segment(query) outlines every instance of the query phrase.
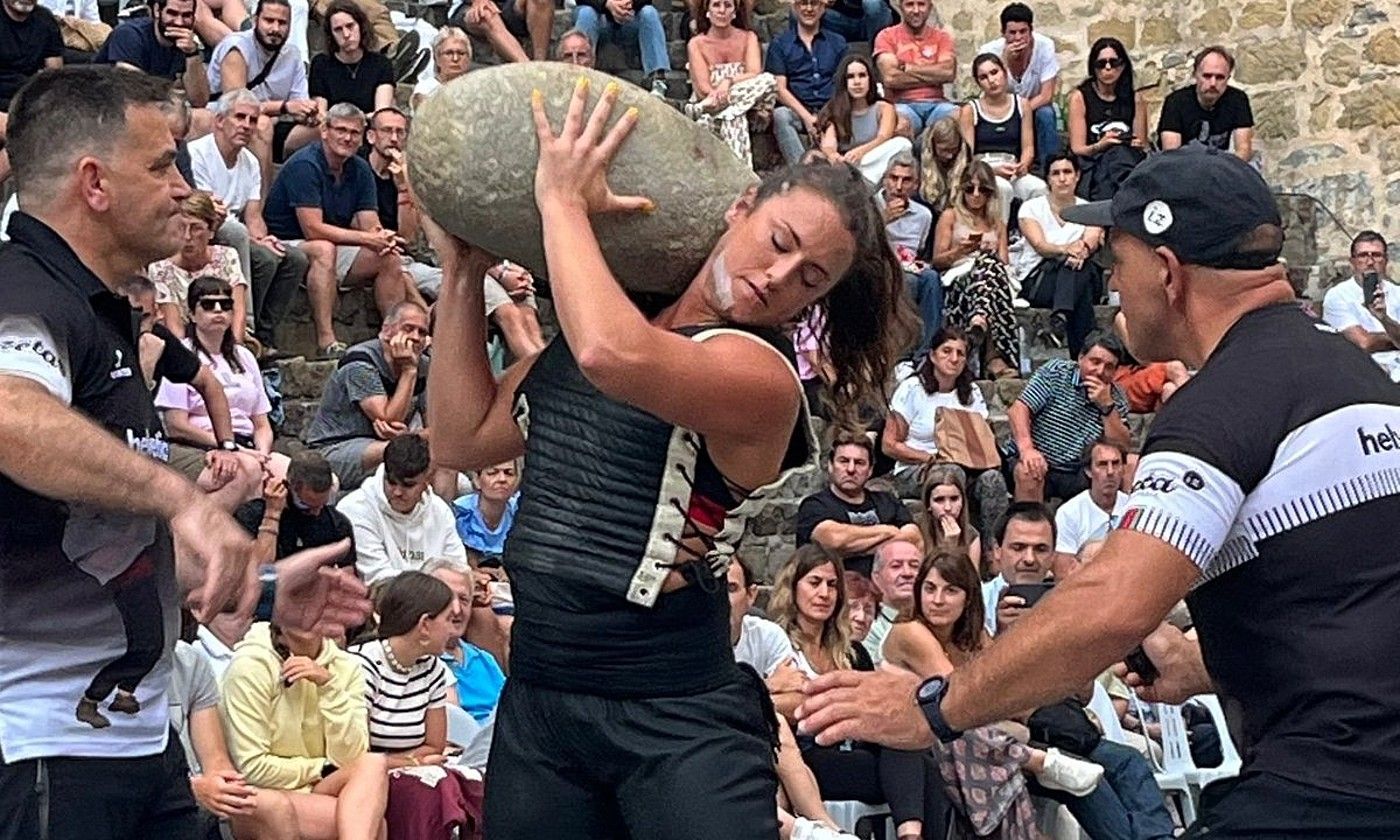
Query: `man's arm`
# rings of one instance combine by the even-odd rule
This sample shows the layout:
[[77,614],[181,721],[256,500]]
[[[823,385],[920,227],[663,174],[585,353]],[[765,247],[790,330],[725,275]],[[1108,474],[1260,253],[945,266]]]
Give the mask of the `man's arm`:
[[379,248],[382,244],[380,237],[367,231],[336,226],[325,222],[322,209],[317,206],[297,206],[295,210],[298,222],[304,235],[303,239],[329,241],[339,245],[350,245],[364,247]]
[[1233,153],[1242,160],[1249,162],[1252,156],[1254,132],[1253,126],[1236,128],[1232,133]]
[[374,395],[358,400],[359,409],[371,420],[406,423],[414,407],[414,392],[418,375],[416,363],[413,367],[404,366],[399,369],[399,377],[392,395]]
[[1048,79],[1042,80],[1041,87],[1035,96],[1026,101],[1026,105],[1029,110],[1033,111],[1039,108],[1053,104],[1059,85],[1059,75],[1057,74]]
[[183,76],[183,81],[187,98],[193,107],[200,108],[206,107],[210,99],[210,91],[207,70],[200,52],[196,52],[186,57],[186,66]]
[[777,99],[780,104],[794,111],[804,123],[811,125],[815,117],[805,105],[789,89],[786,76],[779,75],[775,77],[777,85]]
[[888,88],[897,90],[943,84],[954,80],[956,73],[956,55],[949,55],[930,63],[906,64],[902,66],[898,58],[892,53],[882,53],[877,56],[877,66],[880,71],[882,83]]
[[256,241],[266,238],[269,233],[262,213],[263,203],[261,199],[250,199],[245,206],[243,216],[243,222],[248,231],[250,238]]
[[1179,132],[1159,130],[1159,143],[1162,150],[1167,151],[1177,149],[1181,147],[1183,142],[1182,136]]
[[1361,326],[1357,325],[1344,328],[1341,332],[1343,336],[1362,349],[1367,352],[1383,352],[1397,349],[1397,344],[1387,332],[1371,333]]
[[841,557],[871,553],[878,546],[886,541],[900,537],[902,533],[901,527],[894,525],[856,525],[828,520],[818,524],[812,531],[812,541]]

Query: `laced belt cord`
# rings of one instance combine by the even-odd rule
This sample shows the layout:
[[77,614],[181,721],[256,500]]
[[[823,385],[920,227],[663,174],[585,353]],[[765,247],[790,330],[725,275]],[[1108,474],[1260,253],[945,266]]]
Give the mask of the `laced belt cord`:
[[[672,534],[663,534],[663,539],[674,546],[679,553],[689,555],[689,559],[658,565],[677,570],[694,570],[695,565],[703,563],[711,574],[694,573],[695,582],[707,593],[714,593],[720,587],[718,582],[726,573],[738,546],[727,543],[722,543],[700,526],[687,504],[674,496],[667,501],[682,517],[684,524],[680,538]],[[752,496],[756,491],[741,486],[720,474],[727,488],[742,502]],[[684,463],[675,463],[674,467],[690,489],[692,497],[696,489],[696,480]],[[682,440],[698,455],[700,451],[700,445],[694,434],[687,432],[682,435]],[[684,542],[688,538],[698,539],[704,547],[704,551],[698,550]]]

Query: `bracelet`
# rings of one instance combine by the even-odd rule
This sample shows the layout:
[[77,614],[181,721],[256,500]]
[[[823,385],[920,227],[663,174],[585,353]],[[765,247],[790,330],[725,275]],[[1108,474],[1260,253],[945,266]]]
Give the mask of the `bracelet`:
[[279,535],[279,529],[276,527],[263,525],[258,528],[258,533],[267,533],[275,535]]

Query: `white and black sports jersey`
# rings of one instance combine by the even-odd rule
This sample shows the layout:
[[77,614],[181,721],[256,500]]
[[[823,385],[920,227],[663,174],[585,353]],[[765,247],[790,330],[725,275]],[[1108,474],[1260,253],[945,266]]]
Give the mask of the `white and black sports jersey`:
[[1315,323],[1291,304],[1252,311],[1232,327],[1195,378],[1163,408],[1149,432],[1122,528],[1152,535],[1175,546],[1198,565],[1203,576],[1188,599],[1209,671],[1223,694],[1239,703],[1243,711],[1246,767],[1330,790],[1400,802],[1400,455],[1400,390],[1360,351],[1324,324]]

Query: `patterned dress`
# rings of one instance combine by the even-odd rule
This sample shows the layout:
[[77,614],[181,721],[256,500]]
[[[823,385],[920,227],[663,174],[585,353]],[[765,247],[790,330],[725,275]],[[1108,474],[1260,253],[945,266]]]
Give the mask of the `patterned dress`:
[[934,750],[949,800],[977,837],[999,840],[1040,840],[1041,836],[1022,770],[1030,754],[1029,749],[995,727],[980,727],[969,731],[949,745],[937,744]]
[[[776,79],[767,72],[733,84],[730,89],[729,104],[718,112],[707,112],[698,99],[686,104],[684,112],[699,124],[708,128],[718,136],[752,169],[751,139],[749,134],[748,115],[751,110],[770,110],[776,102]],[[741,62],[711,64],[709,78],[712,87],[725,80],[734,78],[745,73],[745,64]]]
[[[945,282],[949,282],[946,313],[948,322],[966,330],[975,316],[982,315],[986,322],[987,340],[994,351],[1013,369],[1019,369],[1020,344],[1013,300],[1014,296],[1012,282],[1007,268],[994,253],[979,249],[975,254],[963,258],[945,273]],[[973,232],[959,220],[954,224],[953,235],[956,242]],[[983,237],[996,237],[995,232],[988,232]]]

